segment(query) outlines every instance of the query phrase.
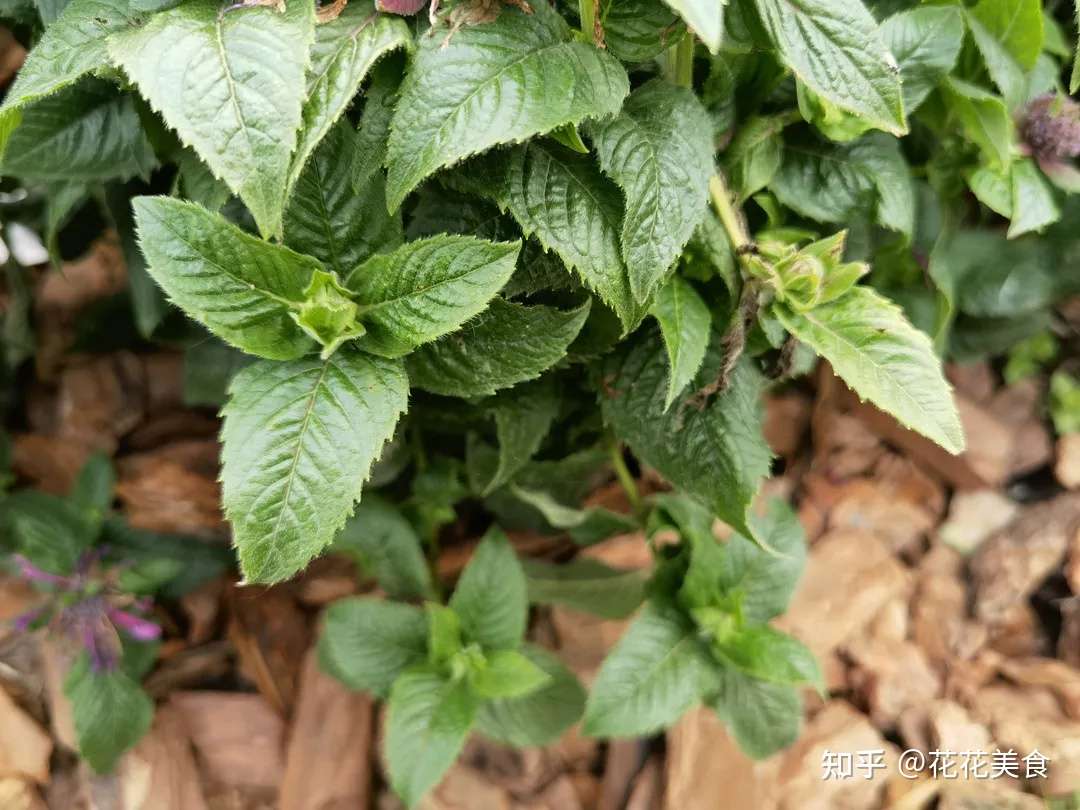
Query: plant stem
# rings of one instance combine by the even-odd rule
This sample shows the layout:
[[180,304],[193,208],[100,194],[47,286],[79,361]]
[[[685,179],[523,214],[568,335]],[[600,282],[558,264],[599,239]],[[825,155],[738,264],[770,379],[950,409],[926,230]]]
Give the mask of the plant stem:
[[640,515],[642,508],[642,501],[635,481],[627,468],[623,454],[621,442],[613,438],[610,444],[610,452],[611,462],[618,480],[625,492],[632,508],[636,514]]
[[581,23],[581,30],[589,41],[597,45],[596,36],[596,0],[579,0],[579,12]]
[[734,199],[721,172],[717,171],[709,180],[709,189],[713,205],[730,240],[737,256],[741,257],[750,246],[750,239],[743,216],[734,203]]
[[680,86],[691,88],[693,83],[693,68],[694,46],[695,42],[693,33],[688,30],[675,47],[674,83]]

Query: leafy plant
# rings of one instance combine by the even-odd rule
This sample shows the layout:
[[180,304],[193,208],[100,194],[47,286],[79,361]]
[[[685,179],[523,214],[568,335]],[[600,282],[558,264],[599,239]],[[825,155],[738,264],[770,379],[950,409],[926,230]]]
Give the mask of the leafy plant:
[[[768,625],[785,608],[805,554],[796,523],[784,506],[754,503],[773,458],[762,432],[762,395],[824,360],[861,397],[955,454],[965,438],[940,361],[1012,354],[1010,377],[1055,362],[1036,336],[1054,333],[1053,305],[1080,289],[1076,239],[1080,109],[1065,93],[1072,10],[1021,0],[923,5],[882,0],[813,0],[793,6],[769,0],[608,0],[436,3],[358,0],[316,8],[310,0],[268,2],[73,0],[27,26],[37,41],[0,107],[0,170],[46,204],[12,211],[36,221],[55,257],[69,216],[89,199],[100,203],[125,246],[134,323],[143,339],[185,343],[189,402],[223,407],[223,502],[245,581],[271,583],[291,577],[327,549],[352,555],[389,598],[348,600],[329,609],[322,644],[323,665],[346,683],[390,700],[388,752],[395,788],[413,805],[456,756],[470,728],[518,746],[552,738],[584,712],[586,732],[602,736],[655,733],[698,702],[713,707],[750,754],[764,756],[795,738],[801,686],[821,686],[807,650]],[[523,643],[528,601],[636,619],[601,670],[589,699],[551,654]],[[649,536],[656,562],[649,572],[617,571],[581,555],[560,563],[517,559],[502,530],[563,531],[580,547],[635,530]],[[441,544],[490,529],[447,604],[436,563]],[[6,372],[28,357],[29,301],[21,269],[8,265],[19,292],[5,322]],[[626,492],[630,514],[584,503],[612,475]],[[633,472],[649,467],[674,489],[654,499],[640,496]],[[1069,429],[1070,378],[1057,370],[1054,418]],[[720,543],[711,530],[716,517],[735,533]]]

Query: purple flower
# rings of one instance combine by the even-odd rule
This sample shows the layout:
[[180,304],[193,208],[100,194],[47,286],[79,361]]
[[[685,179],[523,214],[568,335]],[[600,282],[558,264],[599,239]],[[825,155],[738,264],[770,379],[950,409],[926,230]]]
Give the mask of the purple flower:
[[72,584],[69,578],[47,572],[35,565],[23,555],[12,555],[12,559],[19,568],[19,575],[27,581],[39,584],[49,584],[64,588],[68,587]]
[[139,641],[150,641],[157,640],[162,635],[160,626],[146,619],[137,616],[129,612],[116,608],[108,608],[107,615],[115,626],[123,630],[130,636]]
[[1041,162],[1066,160],[1080,156],[1080,104],[1067,97],[1054,94],[1046,94],[1035,99],[1027,106],[1021,124],[1022,137],[1033,156]]

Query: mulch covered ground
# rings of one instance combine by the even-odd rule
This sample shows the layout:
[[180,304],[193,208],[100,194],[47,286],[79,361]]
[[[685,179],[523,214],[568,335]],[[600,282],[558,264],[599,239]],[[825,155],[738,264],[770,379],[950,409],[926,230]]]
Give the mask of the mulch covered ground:
[[[971,450],[955,460],[853,398],[825,368],[811,381],[770,398],[767,429],[784,471],[768,483],[767,493],[794,499],[811,544],[808,570],[784,625],[817,652],[827,676],[828,699],[807,692],[805,731],[794,747],[762,763],[747,760],[708,711],[692,711],[665,737],[600,744],[572,732],[551,748],[517,752],[474,738],[425,810],[703,810],[914,808],[1040,808],[1045,796],[1080,792],[1080,437],[1054,442],[1044,414],[1045,381],[1034,377],[1007,388],[987,364],[951,369]],[[167,636],[146,687],[159,703],[154,728],[111,777],[91,777],[71,753],[73,733],[58,681],[63,651],[44,639],[0,632],[0,809],[5,810],[344,810],[400,807],[387,790],[378,755],[381,708],[318,672],[312,653],[320,611],[335,598],[372,589],[345,560],[327,557],[293,582],[267,589],[221,579],[158,611]],[[76,351],[76,315],[126,286],[118,247],[103,240],[84,259],[40,274],[35,292],[38,353],[25,397],[25,421],[14,434],[14,464],[21,483],[64,494],[90,451],[112,454],[119,475],[116,506],[134,526],[226,544],[227,531],[218,507],[216,414],[183,405],[183,359],[178,352],[84,354]],[[1046,779],[902,778],[895,759],[904,750],[1041,752],[1049,761]],[[587,683],[625,625],[557,609],[536,609],[530,631],[533,640],[555,649]],[[872,778],[822,779],[823,753],[880,750],[888,766]],[[582,552],[627,569],[649,564],[641,536],[623,536]],[[19,581],[0,578],[0,619],[25,611],[35,596]],[[566,538],[518,534],[513,540],[523,555],[566,554]],[[447,545],[439,569],[451,579],[469,557],[468,540]],[[616,509],[622,501],[616,486],[606,486],[594,496]],[[646,470],[643,488],[663,486]],[[1065,310],[1080,323],[1080,301]]]

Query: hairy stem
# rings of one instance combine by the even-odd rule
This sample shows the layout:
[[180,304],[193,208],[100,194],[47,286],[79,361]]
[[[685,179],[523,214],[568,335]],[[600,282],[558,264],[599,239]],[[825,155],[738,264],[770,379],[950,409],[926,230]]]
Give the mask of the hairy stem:
[[635,481],[626,465],[621,443],[612,437],[610,444],[610,457],[617,479],[626,493],[629,502],[635,513],[640,515],[642,508],[642,501]]
[[675,47],[674,82],[680,86],[691,88],[693,83],[693,61],[695,40],[693,33],[688,30]]
[[581,23],[581,29],[587,39],[595,44],[599,45],[597,34],[596,0],[579,0],[579,12]]
[[709,189],[713,205],[730,240],[737,256],[742,256],[751,246],[751,242],[745,221],[740,210],[736,207],[733,195],[729,189],[722,173],[718,171],[710,178]]

